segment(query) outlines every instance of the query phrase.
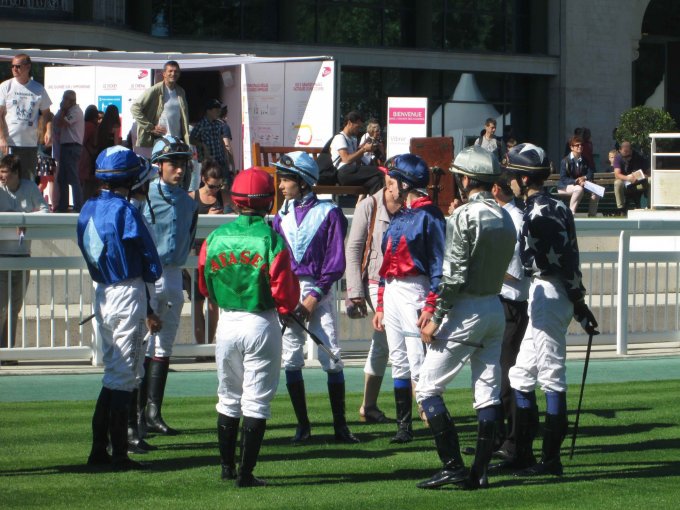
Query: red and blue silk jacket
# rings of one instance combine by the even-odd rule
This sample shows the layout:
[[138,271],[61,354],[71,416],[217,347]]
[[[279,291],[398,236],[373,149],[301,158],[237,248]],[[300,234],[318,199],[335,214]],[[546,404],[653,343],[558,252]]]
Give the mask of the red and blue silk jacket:
[[429,291],[423,311],[434,312],[437,295],[437,289],[442,278],[443,258],[445,242],[445,222],[442,212],[434,205],[429,197],[422,197],[411,202],[410,208],[403,208],[395,214],[383,238],[382,248],[384,255],[383,262],[379,273],[381,277],[379,290],[377,311],[383,311],[383,293],[386,279],[418,275],[426,275],[430,281]]

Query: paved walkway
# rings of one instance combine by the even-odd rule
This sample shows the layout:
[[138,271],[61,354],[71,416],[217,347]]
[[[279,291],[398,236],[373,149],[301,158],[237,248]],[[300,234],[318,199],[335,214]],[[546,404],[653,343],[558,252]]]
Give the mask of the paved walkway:
[[[66,362],[22,362],[17,367],[0,367],[0,402],[20,402],[58,400],[95,400],[100,390],[102,368],[89,366],[86,362]],[[642,344],[629,347],[629,356],[616,356],[609,347],[594,346],[588,373],[588,384],[680,379],[680,352],[677,343],[667,343],[660,344]],[[167,395],[174,397],[211,396],[216,394],[217,384],[214,363],[197,363],[188,359],[179,359],[171,365],[172,373],[168,380]],[[567,364],[568,383],[576,389],[581,382],[585,347],[571,347]],[[348,392],[361,392],[363,388],[363,357],[359,356],[355,360],[349,359],[345,371]],[[307,391],[311,393],[326,393],[326,375],[317,367],[311,367],[304,370]],[[466,365],[461,374],[451,383],[450,388],[465,388],[470,386],[470,368]],[[278,392],[286,393],[283,372]],[[384,389],[390,389],[389,372],[384,383]]]

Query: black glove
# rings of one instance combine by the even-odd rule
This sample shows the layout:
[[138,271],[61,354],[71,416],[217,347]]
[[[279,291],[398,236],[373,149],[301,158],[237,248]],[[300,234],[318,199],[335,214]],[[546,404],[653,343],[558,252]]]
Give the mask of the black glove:
[[354,319],[361,318],[365,318],[368,312],[365,299],[346,299],[346,312],[349,318]]
[[592,335],[597,335],[600,333],[595,329],[599,326],[591,311],[583,300],[582,300],[574,304],[574,318],[582,327],[587,334]]
[[308,321],[310,317],[310,314],[306,308],[301,305],[303,304],[298,304],[296,308],[293,313],[295,314],[300,321],[304,323]]

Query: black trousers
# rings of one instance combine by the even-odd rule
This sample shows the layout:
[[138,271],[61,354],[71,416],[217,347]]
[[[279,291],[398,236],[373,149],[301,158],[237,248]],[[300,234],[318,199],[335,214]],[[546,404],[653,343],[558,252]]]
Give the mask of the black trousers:
[[[510,384],[508,373],[511,367],[515,364],[522,340],[529,322],[527,301],[514,301],[499,297],[503,306],[505,315],[505,328],[502,346],[500,362],[502,375],[501,380],[501,399],[504,415],[506,419],[510,419],[512,415],[512,411],[514,404],[514,398]],[[512,430],[510,426],[508,430]]]
[[384,174],[375,166],[360,165],[354,164],[350,164],[342,167],[338,170],[337,176],[338,184],[346,186],[362,186],[366,189],[368,194],[374,194],[384,187],[385,183]]

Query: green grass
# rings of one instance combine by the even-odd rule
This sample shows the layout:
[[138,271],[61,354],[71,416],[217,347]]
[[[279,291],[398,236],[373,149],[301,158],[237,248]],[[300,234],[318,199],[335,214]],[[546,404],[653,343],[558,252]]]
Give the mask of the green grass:
[[[216,443],[214,398],[172,398],[165,404],[165,419],[185,433],[175,437],[156,437],[149,440],[161,449],[136,459],[148,461],[153,469],[144,472],[90,473],[84,465],[90,447],[90,421],[94,401],[0,403],[0,505],[4,508],[239,508],[318,508],[377,508],[384,510],[434,508],[492,509],[523,508],[673,508],[680,493],[680,432],[677,400],[680,393],[680,380],[616,384],[595,384],[587,386],[575,458],[568,460],[569,437],[564,444],[565,477],[521,480],[508,476],[494,476],[489,490],[473,492],[456,490],[426,491],[415,489],[415,483],[429,476],[440,467],[430,434],[420,423],[415,424],[416,440],[406,445],[389,445],[395,425],[349,425],[363,442],[356,445],[339,445],[332,442],[329,405],[326,395],[316,394],[308,396],[315,441],[308,446],[293,447],[288,443],[294,429],[292,409],[286,395],[277,395],[256,472],[270,483],[270,487],[239,490],[219,479],[219,463]],[[457,420],[462,446],[474,446],[475,426],[469,390],[452,390],[445,395],[451,413]],[[360,394],[348,395],[348,417],[353,420],[360,402]],[[387,391],[381,396],[383,409],[393,416],[393,403]],[[569,407],[575,410],[577,391],[575,387],[569,395]]]

